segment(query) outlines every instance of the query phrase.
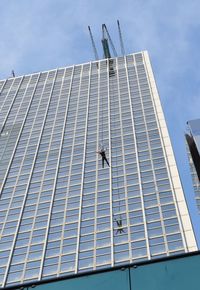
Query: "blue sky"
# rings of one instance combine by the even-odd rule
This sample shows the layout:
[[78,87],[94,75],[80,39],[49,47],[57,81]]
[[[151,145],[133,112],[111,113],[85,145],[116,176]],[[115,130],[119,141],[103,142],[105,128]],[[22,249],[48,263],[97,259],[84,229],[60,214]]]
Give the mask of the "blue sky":
[[22,0],[0,0],[0,33],[1,37],[0,48],[0,80],[10,76],[13,68],[17,76],[19,75],[71,65],[90,61],[94,58],[88,33],[87,26],[91,25],[101,57],[100,43],[101,35],[101,24],[105,22],[118,49],[118,40],[116,20],[120,20],[125,45],[126,53],[148,50],[151,60],[166,119],[181,177],[198,240],[200,241],[200,216],[198,216],[194,200],[194,196],[184,142],[184,134],[186,127],[186,121],[200,117],[200,59],[199,55],[200,33],[200,0],[194,0],[190,1],[186,0],[114,0],[77,0],[73,1],[65,0],[36,0],[32,1]]

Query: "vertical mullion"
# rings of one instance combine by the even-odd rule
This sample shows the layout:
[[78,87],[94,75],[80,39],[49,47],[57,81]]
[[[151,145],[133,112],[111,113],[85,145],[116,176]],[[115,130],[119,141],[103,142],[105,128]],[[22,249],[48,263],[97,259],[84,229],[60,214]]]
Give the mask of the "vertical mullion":
[[[7,78],[3,83],[0,89],[0,100],[2,98],[1,93],[3,92],[5,85],[6,87],[7,80]],[[0,113],[1,111],[1,110],[3,107],[4,102],[5,104],[6,96],[3,101],[3,98],[2,101],[0,105]],[[8,96],[8,95],[9,94],[5,95]]]
[[[77,98],[76,110],[75,115],[75,119],[74,130],[73,128],[74,134],[71,148],[71,156],[70,161],[68,182],[68,186],[66,194],[67,198],[69,198],[70,188],[71,173],[72,167],[73,158],[73,154],[75,139],[75,135],[77,123],[78,107],[79,105],[78,100],[80,96],[80,83],[79,85],[79,92]],[[73,85],[73,81],[75,77],[76,73],[76,67],[73,67],[73,71],[71,81],[71,85],[69,93],[68,109],[67,113],[68,113],[70,105],[70,99],[72,98],[71,93],[71,92]],[[81,69],[80,82],[81,82],[82,71],[82,67]],[[63,226],[63,236],[64,234],[64,224]],[[67,205],[66,203],[66,207],[67,209]],[[67,123],[67,120],[66,121]],[[64,140],[63,141],[64,143]]]
[[[77,274],[78,270],[78,264],[79,254],[80,240],[81,222],[82,207],[83,199],[84,178],[85,169],[86,151],[87,136],[87,132],[88,128],[87,129],[88,123],[89,108],[90,92],[91,73],[91,64],[90,62],[89,72],[88,87],[87,106],[86,117],[85,130],[84,149],[83,157],[82,176],[81,183],[80,200],[79,217],[78,221],[78,225],[77,242],[76,260],[75,263],[75,271]],[[81,75],[81,82],[82,84],[82,73]],[[83,72],[83,68],[82,66],[82,70]],[[80,90],[79,93],[80,95]],[[80,85],[81,88],[81,84]],[[79,98],[80,100],[80,97]]]
[[[43,122],[41,126],[41,129],[37,145],[35,153],[34,158],[31,169],[29,178],[27,184],[27,185],[24,202],[22,207],[21,216],[19,220],[21,222],[24,209],[25,209],[26,202],[28,195],[28,191],[32,177],[36,161],[38,154],[41,141],[45,125],[49,108],[51,102],[53,90],[54,84],[56,77],[57,73],[57,69],[56,71],[51,89],[49,96],[49,101],[47,104],[46,110],[44,116]],[[48,74],[45,80],[41,96],[40,101],[40,105],[42,101],[42,98],[48,78],[49,74],[49,71]],[[37,118],[37,115],[35,115],[35,120],[34,118],[35,122]],[[31,240],[29,240],[29,247],[27,248],[30,248],[30,244]],[[25,273],[25,265],[24,267],[23,274]],[[18,227],[18,231],[19,231],[20,223],[19,223]],[[37,112],[38,114],[39,108],[39,107],[38,105]],[[23,282],[23,277],[24,279],[23,275],[21,279]],[[33,233],[34,232],[31,232],[31,238]],[[32,129],[34,125],[34,123],[33,122]],[[32,225],[32,231],[33,229],[33,223]],[[27,145],[27,150],[28,148],[28,143]],[[27,255],[29,254],[27,251]],[[25,153],[24,156],[25,158]],[[38,203],[37,206],[38,208]]]
[[[3,226],[1,230],[0,229],[0,233],[3,233],[3,229],[4,230],[7,218],[9,215],[9,210],[7,210],[6,216],[4,221],[5,221]],[[12,197],[11,196],[10,200],[9,209],[12,202],[12,200],[14,196],[15,191],[14,190]],[[16,185],[19,178],[19,174],[16,181]],[[22,166],[23,162],[20,164],[20,169]],[[23,160],[24,160],[25,156],[25,153],[24,156]],[[8,169],[10,166],[9,164]],[[15,150],[16,149],[12,150],[15,151]],[[15,125],[15,120],[14,123]],[[30,80],[29,81],[30,83]],[[20,170],[19,171],[20,173]]]
[[109,184],[110,190],[110,224],[111,242],[111,265],[113,268],[114,264],[114,238],[113,221],[113,209],[112,190],[112,161],[112,153],[111,149],[112,145],[111,140],[111,108],[110,104],[111,102],[110,95],[110,91],[112,88],[112,84],[110,83],[109,68],[109,58],[107,61],[107,75],[108,93],[108,123],[109,141],[109,149],[110,165],[109,169],[110,173],[110,186]]
[[15,152],[17,148],[18,143],[20,139],[23,129],[27,117],[33,100],[34,94],[36,90],[40,75],[39,73],[38,78],[33,91],[32,94],[32,98],[31,96],[30,100],[26,113],[25,117],[20,130],[16,141],[15,146],[13,150],[13,153],[10,159],[10,161],[7,167],[7,170],[5,174],[4,179],[1,185],[1,190],[4,186],[6,181],[7,175],[9,171],[11,165],[15,154]]
[[29,90],[29,84],[31,83],[31,79],[33,78],[30,77],[26,86],[26,88],[23,94],[23,96],[19,105],[18,111],[16,113],[13,124],[15,124],[17,121],[18,116],[20,116],[19,113],[21,108],[22,108],[24,100],[25,100],[26,95],[28,88]]
[[[147,134],[147,138],[148,150],[149,151],[151,167],[152,167],[153,180],[156,190],[156,195],[157,201],[159,205],[160,220],[162,227],[163,232],[163,236],[165,243],[166,251],[168,255],[168,250],[166,236],[165,230],[164,223],[162,215],[161,207],[159,202],[160,202],[159,194],[157,186],[155,174],[152,157],[151,148],[151,147],[148,134]],[[141,90],[140,85],[139,78],[137,77],[139,91],[141,102],[141,106],[143,114],[146,117],[145,115],[144,106],[142,100]],[[145,117],[144,120],[145,132],[147,133],[148,131],[146,120],[146,118]],[[151,94],[151,98],[152,100],[152,96]],[[154,114],[155,116],[155,111]],[[137,75],[138,77],[138,74]],[[146,75],[147,77],[147,74]]]
[[[14,104],[17,97],[18,93],[19,90],[21,85],[24,78],[25,77],[21,77],[20,81],[17,88],[14,96],[7,113],[2,123],[3,123],[1,127],[1,131],[0,134],[3,131],[6,125],[6,123],[8,119]],[[11,86],[9,91],[9,93],[11,89],[13,87]],[[14,80],[12,84],[13,86],[14,82]]]
[[[39,73],[38,78],[33,91],[32,96],[30,99],[30,102],[27,109],[26,114],[17,139],[16,142],[15,148],[14,148],[12,156],[10,160],[10,162],[7,168],[7,172],[6,172],[4,180],[2,184],[2,188],[4,186],[9,169],[15,154],[15,152],[17,148],[18,143],[20,139],[20,137],[22,133],[23,128],[27,118],[29,111],[31,107],[31,105],[33,101],[35,90],[36,90],[40,75]],[[13,246],[11,250],[7,265],[7,267],[5,273],[4,279],[2,285],[4,287],[6,283],[9,269],[10,268],[10,264],[12,257],[17,236],[19,225],[21,221],[22,211],[23,213],[23,206],[21,212],[21,214],[18,223],[17,229],[15,233],[14,241],[13,242]]]
[[[150,255],[149,244],[147,226],[145,212],[144,202],[142,189],[142,185],[140,169],[139,161],[139,157],[137,145],[136,139],[135,128],[133,112],[131,96],[130,89],[129,80],[130,82],[129,78],[127,66],[127,62],[125,59],[126,74],[128,87],[129,95],[129,101],[131,110],[132,120],[133,132],[135,143],[136,161],[137,165],[138,177],[139,181],[140,195],[142,207],[143,217],[144,222],[145,236],[147,248],[147,251],[148,259],[150,259]],[[138,82],[137,72],[136,74],[137,82]]]
[[[64,136],[65,120],[66,120],[64,117],[63,129],[62,136],[60,144],[59,152],[58,156],[56,169],[54,182],[53,187],[53,192],[49,209],[48,217],[47,228],[45,237],[44,241],[43,253],[41,261],[39,277],[39,281],[42,277],[43,269],[44,266],[46,249],[48,241],[48,236],[50,228],[50,224],[51,220],[53,205],[55,196],[57,180],[59,168],[60,158],[62,151],[62,147]],[[53,133],[55,132],[55,125],[57,117],[57,113],[61,102],[61,96],[62,88],[64,80],[64,76],[63,78],[62,83],[59,95],[59,100],[57,104],[56,111],[53,123],[51,140],[50,140],[49,144],[48,153],[51,146]],[[45,173],[48,160],[48,156],[47,154],[46,162],[44,172],[45,175]],[[66,115],[67,113],[67,109],[65,114]],[[66,73],[66,68],[65,71]]]
[[27,82],[26,88],[23,94],[23,96],[20,103],[18,110],[16,113],[13,123],[14,125],[16,123],[19,111],[20,111],[21,107],[23,104],[24,98],[25,100],[26,93],[28,89],[28,87],[31,81],[31,77],[30,76],[28,83]]
[[[2,103],[1,108],[2,110],[7,100],[7,97],[9,100],[9,94],[13,85],[14,81],[14,79],[13,79],[9,89],[8,90],[8,91]],[[3,90],[5,85],[6,85],[7,80],[6,80],[4,85],[1,91],[1,94]],[[1,126],[1,118],[0,120],[0,125],[3,129],[3,121]],[[9,113],[9,108],[8,111]],[[1,131],[2,133],[2,128]]]
[[[96,256],[97,238],[97,214],[98,196],[98,177],[99,169],[98,162],[99,154],[96,154],[96,173],[95,192],[95,200],[94,219],[94,269],[96,269]],[[100,112],[100,63],[99,61],[97,70],[98,72],[98,85],[97,92],[98,90],[97,108],[97,145],[97,147],[99,143],[100,125],[100,117],[101,119]],[[98,150],[99,150],[98,146],[97,149]]]
[[[125,158],[124,141],[124,135],[122,119],[122,113],[120,99],[121,101],[120,88],[119,75],[118,64],[118,60],[117,62],[117,70],[116,68],[117,73],[117,77],[118,95],[119,110],[120,122],[121,137],[122,147],[122,153],[123,163],[124,181],[124,187],[126,207],[127,228],[128,235],[129,251],[129,256],[130,262],[132,261],[132,257],[131,242],[130,224],[128,206],[128,199],[127,186],[126,175],[125,162]],[[125,59],[124,57],[124,61],[125,63]]]
[[[58,70],[56,70],[53,83],[51,87],[51,90],[49,96],[49,101],[47,104],[46,110],[44,116],[43,122],[41,128],[40,135],[38,140],[37,147],[36,149],[34,158],[29,179],[27,188],[26,195],[23,208],[25,208],[25,206],[28,194],[28,191],[32,177],[36,161],[38,154],[41,141],[43,134],[48,113],[48,112],[50,105],[53,93],[53,90]],[[48,76],[46,77],[45,84],[48,80],[49,73],[48,71]],[[45,85],[44,85],[42,95],[43,95],[45,89]],[[30,244],[31,240],[29,240],[29,247],[30,249]],[[42,102],[42,98],[41,96],[40,103]],[[37,118],[37,114],[35,117],[35,121]],[[38,108],[37,113],[39,110],[39,105]],[[33,223],[32,225],[32,230],[33,230]],[[33,231],[31,233],[31,237],[33,233]],[[25,272],[25,266],[24,268],[24,274]],[[37,204],[37,208],[39,205],[40,204]],[[22,217],[23,216],[21,216],[20,221]],[[23,210],[22,213],[23,215]],[[24,278],[23,276],[22,279]]]
[[[40,187],[41,188],[37,191],[39,192],[38,195],[37,201],[35,209],[35,216],[33,218],[31,232],[29,240],[29,244],[27,248],[27,249],[26,257],[24,265],[23,274],[21,280],[23,282],[26,269],[27,259],[28,259],[29,251],[31,246],[31,242],[33,235],[34,227],[35,225],[36,213],[38,209],[39,205],[39,200],[41,195],[42,183],[41,181]],[[37,119],[37,115],[40,107],[38,105],[37,111],[35,116],[34,121],[32,125],[32,129],[34,128],[34,124]],[[46,161],[41,180],[42,181],[43,181],[46,167],[47,159],[49,157],[46,157]],[[45,125],[48,112],[48,108],[45,115],[45,118],[44,125],[42,130],[43,132],[44,128]],[[50,96],[51,96],[53,92],[53,87],[55,86],[52,86],[51,92]],[[33,174],[34,169],[32,170],[31,171],[31,177]],[[27,149],[28,151],[29,142],[27,145]],[[40,102],[41,104],[42,99],[41,97]],[[52,142],[49,142],[49,147],[51,143]],[[55,75],[54,82],[56,78],[56,76]],[[26,155],[27,154],[24,154],[24,158]],[[39,138],[40,140],[41,143],[41,138]],[[39,145],[40,147],[40,142]],[[39,149],[38,150],[39,152]],[[35,162],[34,163],[35,165]]]
[[[22,205],[19,219],[16,232],[15,235],[14,241],[13,242],[13,246],[11,252],[9,264],[8,264],[9,266],[11,260],[15,245],[16,244],[17,236],[22,218],[23,213],[24,211],[27,198],[28,194],[28,191],[34,168],[36,159],[38,154],[40,144],[42,136],[42,135],[44,128],[47,115],[48,109],[50,105],[51,97],[52,97],[53,85],[52,86],[51,91],[49,95],[49,102],[46,109],[45,115],[42,126],[40,127],[42,128],[40,134],[40,138],[39,136],[37,147],[32,165],[31,171],[28,182],[27,181],[27,186],[26,191],[24,195],[24,200]],[[7,270],[7,274],[6,277],[8,275],[9,267],[8,265]],[[57,73],[57,71],[56,70],[54,81]],[[46,83],[48,76],[45,81],[45,83]],[[6,283],[7,277],[6,278],[6,279],[4,283]],[[43,91],[44,93],[44,90],[45,86],[44,86]],[[41,99],[42,101],[42,98]]]
[[7,81],[7,79],[3,80],[1,82],[0,91],[0,95]]
[[[65,122],[63,128],[62,137],[61,148],[59,156],[59,160],[60,160],[62,152],[64,140],[66,125],[67,127],[67,118],[69,107],[70,99],[70,95],[72,87],[72,82],[74,74],[74,66],[71,73],[71,78],[69,87],[67,103],[66,107],[65,116],[64,118]],[[64,214],[62,228],[61,241],[60,248],[60,252],[58,266],[58,270],[57,275],[59,275],[61,267],[61,263],[62,251],[64,237],[65,221],[65,214]],[[66,213],[67,211],[68,193],[66,196],[66,199],[64,213]],[[56,178],[57,181],[58,176],[58,172]],[[58,164],[58,168],[59,170],[59,166]],[[68,186],[69,188],[69,183]]]
[[[146,61],[146,57],[147,56],[143,55],[145,71],[146,71],[147,78],[149,85],[154,112],[157,123],[159,134],[160,140],[162,145],[163,153],[166,164],[166,169],[168,173],[168,177],[172,191],[173,200],[177,215],[177,218],[179,222],[179,227],[180,225],[182,239],[185,251],[188,251],[188,246],[186,242],[185,233],[183,229],[184,229],[182,222],[180,211],[178,205],[174,187],[173,180],[169,163],[169,160],[168,160],[164,142],[163,143],[162,130],[160,126],[160,122],[158,116],[158,114],[156,108],[155,100],[153,92],[152,85],[150,80],[149,71],[147,67]],[[166,247],[169,255],[169,252],[167,244],[165,229],[164,231],[165,235],[164,239],[166,244]],[[163,226],[164,230],[164,223],[162,219]],[[162,214],[161,210],[160,208],[161,216]],[[163,118],[164,120],[164,116],[163,114]]]

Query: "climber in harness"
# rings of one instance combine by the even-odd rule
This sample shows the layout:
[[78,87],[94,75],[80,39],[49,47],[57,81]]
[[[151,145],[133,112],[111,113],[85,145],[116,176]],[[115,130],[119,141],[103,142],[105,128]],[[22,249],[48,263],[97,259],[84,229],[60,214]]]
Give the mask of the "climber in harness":
[[117,224],[117,228],[118,226],[116,233],[117,234],[119,234],[124,233],[124,229],[122,223],[122,218],[121,217],[117,220],[116,218],[115,220]]
[[98,151],[96,152],[101,155],[102,159],[102,168],[104,168],[104,163],[106,160],[107,165],[110,166],[108,161],[106,157],[106,152],[105,154],[106,150],[103,148],[105,147],[100,147],[102,148]]

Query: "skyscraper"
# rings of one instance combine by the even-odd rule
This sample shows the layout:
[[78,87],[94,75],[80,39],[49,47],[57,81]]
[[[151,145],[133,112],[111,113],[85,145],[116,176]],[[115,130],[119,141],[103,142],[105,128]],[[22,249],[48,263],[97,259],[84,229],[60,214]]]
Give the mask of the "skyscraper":
[[[0,118],[1,131],[0,144],[1,155],[0,172],[1,189],[0,206],[0,232],[1,236],[0,247],[0,278],[1,286],[10,285],[104,268],[136,261],[144,260],[197,250],[196,243],[161,106],[147,51],[108,60],[104,59],[100,61],[7,79],[0,82],[1,93],[0,102],[1,113]],[[102,166],[102,158],[98,151],[103,149],[110,166],[106,163]]]
[[192,120],[187,122],[189,131],[188,134],[185,134],[186,140],[188,147],[188,154],[193,184],[195,193],[195,196],[197,207],[200,214],[200,119],[195,119],[197,120]]

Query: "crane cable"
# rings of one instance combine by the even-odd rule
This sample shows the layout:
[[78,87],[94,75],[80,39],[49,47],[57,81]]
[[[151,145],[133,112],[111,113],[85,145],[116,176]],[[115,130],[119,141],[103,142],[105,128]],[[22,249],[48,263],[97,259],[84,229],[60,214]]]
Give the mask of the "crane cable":
[[101,100],[102,98],[101,103],[101,146],[103,150],[104,142],[104,136],[103,132],[104,128],[104,120],[103,116],[104,104],[104,97],[102,93],[102,97]]
[[[116,148],[115,148],[116,170],[115,174],[116,178],[117,193],[118,203],[118,214],[116,214],[117,218],[113,220],[117,221],[116,222],[118,227],[116,234],[123,232],[123,228],[119,229],[119,223],[121,223],[121,224],[120,228],[122,226],[122,222],[121,207],[121,197],[119,189],[119,176],[118,159],[118,153]],[[112,106],[114,114],[111,114],[114,116],[113,125],[114,125],[113,128],[114,137],[116,137],[117,133],[116,135],[116,114],[115,97],[113,87],[113,76],[111,77],[109,77],[110,83],[110,94],[112,98],[112,100],[113,106]],[[117,146],[117,143],[114,144]]]
[[103,135],[104,127],[104,122],[103,113],[104,107],[103,109],[104,105],[104,97],[102,93],[101,92],[100,90],[101,97],[100,95],[101,104],[101,108],[100,117],[101,118],[100,122],[101,126],[100,131],[100,145],[99,143],[100,149],[103,149],[104,147],[104,133]]

